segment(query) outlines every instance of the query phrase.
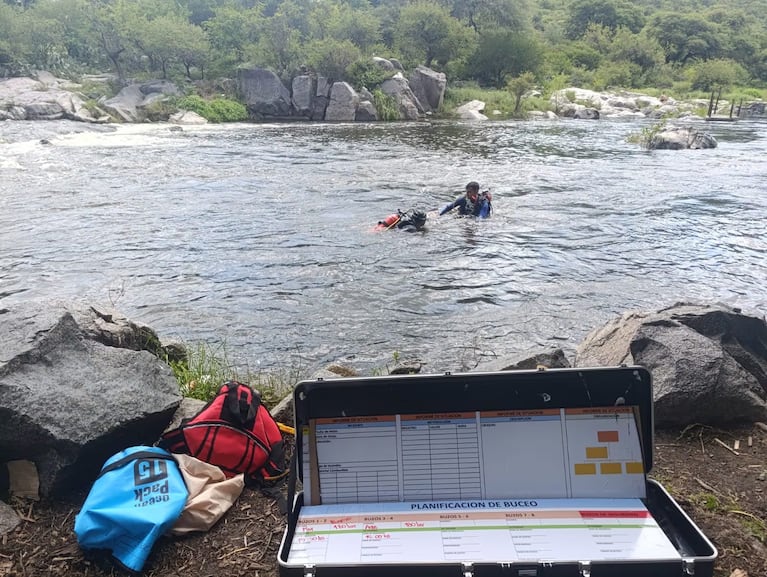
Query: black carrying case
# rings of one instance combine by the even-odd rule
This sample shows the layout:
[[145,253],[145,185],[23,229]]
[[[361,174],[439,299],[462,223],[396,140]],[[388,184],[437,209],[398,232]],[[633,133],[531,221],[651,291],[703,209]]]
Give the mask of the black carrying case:
[[[284,577],[357,577],[420,576],[506,577],[711,577],[717,552],[713,545],[660,484],[646,476],[653,463],[653,416],[651,375],[644,367],[621,367],[604,368],[552,369],[541,370],[327,379],[299,382],[294,391],[296,451],[289,487],[288,522],[278,554],[280,575]],[[337,419],[349,422],[357,418],[398,415],[402,417],[474,412],[480,415],[493,411],[528,412],[560,410],[617,411],[616,406],[634,416],[643,471],[640,479],[644,486],[643,505],[676,551],[674,558],[613,559],[590,559],[577,555],[564,559],[507,559],[501,554],[497,560],[475,560],[469,557],[452,560],[398,560],[333,563],[290,561],[291,548],[298,535],[298,521],[308,488],[295,492],[296,482],[302,483],[310,458],[317,459],[317,450],[305,438],[316,421]],[[311,479],[314,502],[308,504],[317,504],[320,474]],[[338,502],[339,512],[349,511],[344,503]],[[520,497],[510,492],[507,497],[513,499]]]

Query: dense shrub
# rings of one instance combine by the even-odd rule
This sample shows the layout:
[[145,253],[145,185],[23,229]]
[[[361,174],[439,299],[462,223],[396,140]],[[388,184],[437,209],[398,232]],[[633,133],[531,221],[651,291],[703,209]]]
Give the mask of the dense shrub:
[[692,88],[698,90],[710,91],[720,87],[726,88],[735,84],[745,82],[749,75],[742,66],[736,62],[728,59],[717,59],[713,60],[703,61],[696,64],[690,69],[689,76]]
[[307,63],[309,67],[317,73],[333,80],[346,80],[348,67],[361,58],[361,50],[348,40],[341,41],[330,39],[311,41],[306,47]]
[[218,123],[223,122],[234,122],[246,120],[248,117],[247,108],[242,104],[232,100],[220,98],[210,100],[206,100],[197,95],[192,95],[180,99],[176,104],[178,108],[195,112],[210,122]]
[[370,59],[360,59],[350,65],[346,71],[346,76],[351,85],[356,89],[360,89],[365,87],[371,90],[376,87],[380,86],[383,82],[394,75],[394,71],[384,69],[375,62]]
[[625,61],[620,62],[611,62],[602,64],[593,75],[593,84],[596,90],[604,90],[611,87],[639,87],[642,83],[642,70],[638,65]]
[[399,108],[395,99],[379,89],[375,89],[372,93],[374,100],[374,104],[378,115],[378,119],[382,121],[392,121],[399,120],[400,118]]

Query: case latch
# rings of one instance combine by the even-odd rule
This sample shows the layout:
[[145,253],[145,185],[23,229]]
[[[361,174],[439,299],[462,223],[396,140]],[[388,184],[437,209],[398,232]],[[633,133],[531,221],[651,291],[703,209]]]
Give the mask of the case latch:
[[579,570],[581,577],[591,577],[591,561],[579,561]]
[[315,569],[314,565],[305,565],[304,568],[304,577],[314,577],[315,575]]
[[683,569],[685,575],[695,575],[695,559],[683,559]]
[[469,562],[462,562],[463,577],[473,577],[474,573],[474,571],[473,564]]

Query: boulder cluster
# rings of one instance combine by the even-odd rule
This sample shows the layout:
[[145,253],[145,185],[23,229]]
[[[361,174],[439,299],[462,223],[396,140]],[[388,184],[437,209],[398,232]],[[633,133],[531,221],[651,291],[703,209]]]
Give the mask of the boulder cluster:
[[[40,494],[51,497],[88,485],[108,457],[130,445],[153,444],[168,426],[199,409],[199,401],[182,400],[177,382],[166,361],[183,358],[185,351],[178,343],[162,343],[155,331],[108,308],[80,304],[32,302],[0,309],[0,469],[5,462],[33,461],[38,469]],[[716,425],[743,422],[767,421],[767,324],[763,319],[723,305],[679,303],[659,311],[630,311],[587,334],[570,361],[561,349],[536,351],[516,359],[500,359],[475,369],[484,371],[635,365],[646,367],[652,375],[656,427],[677,427],[695,423]],[[334,364],[314,375],[323,378],[356,375],[355,370]],[[392,374],[421,372],[422,364],[412,361],[390,370]],[[283,406],[272,409],[277,416],[290,408]]]
[[[336,82],[326,77],[312,74],[305,74],[294,77],[289,90],[275,73],[265,69],[241,69],[239,80],[240,91],[251,116],[258,119],[301,119],[319,121],[375,121],[381,118],[372,93],[365,88],[357,91],[347,82],[342,81]],[[417,120],[441,108],[446,86],[446,75],[419,65],[407,79],[398,62],[375,58],[376,64],[392,74],[380,86],[380,91],[391,99],[396,107],[400,120]]]
[[[90,98],[82,86],[117,82],[109,76],[85,77],[81,85],[60,79],[47,72],[37,72],[34,78],[15,78],[0,80],[0,120],[51,120],[66,119],[91,123],[124,122],[133,123],[153,119],[154,109],[174,96],[182,96],[182,91],[173,83],[164,79],[126,85],[112,98],[98,97]],[[355,90],[348,82],[337,82],[324,76],[307,73],[294,77],[288,89],[274,72],[262,68],[241,69],[237,81],[228,82],[230,91],[238,92],[253,120],[375,121],[383,118],[377,109],[374,95],[367,89]],[[386,120],[419,120],[442,107],[447,82],[446,75],[420,65],[406,79],[405,72],[397,61],[374,57],[374,63],[390,76],[376,89],[389,99],[390,104],[396,111],[394,119],[390,116]],[[187,111],[181,111],[167,119],[178,124],[195,124],[205,122],[201,117]]]

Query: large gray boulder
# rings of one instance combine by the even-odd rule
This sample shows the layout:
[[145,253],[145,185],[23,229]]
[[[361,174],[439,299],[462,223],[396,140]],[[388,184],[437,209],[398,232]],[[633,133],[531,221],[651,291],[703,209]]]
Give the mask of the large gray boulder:
[[409,83],[412,90],[425,112],[438,111],[442,106],[447,82],[445,73],[437,72],[425,66],[418,66],[412,73]]
[[241,69],[238,76],[239,87],[247,108],[251,114],[259,118],[270,118],[289,117],[292,113],[292,105],[290,92],[283,84],[279,77],[270,70],[259,68]]
[[19,517],[11,507],[2,501],[0,501],[0,537],[1,537],[9,533],[19,525],[21,521]]
[[0,120],[51,120],[66,119],[87,122],[104,122],[108,120],[108,115],[94,107],[89,108],[84,97],[76,91],[78,87],[55,78],[49,74],[39,73],[38,79],[23,77],[0,80]]
[[325,120],[330,121],[355,121],[356,113],[360,100],[358,95],[351,85],[345,82],[336,82],[332,84],[330,92],[330,98],[325,113]]
[[123,122],[143,122],[147,120],[167,120],[164,114],[159,118],[152,111],[158,104],[169,101],[172,97],[181,95],[182,93],[178,86],[172,82],[164,79],[156,79],[141,83],[134,83],[123,87],[118,94],[109,99],[103,98],[98,103],[117,120]]
[[140,118],[138,109],[144,100],[146,95],[142,92],[140,84],[132,84],[122,88],[118,94],[111,98],[102,100],[99,104],[105,108],[108,112],[121,121],[126,122],[138,122]]
[[577,119],[596,120],[600,119],[600,111],[594,108],[582,107],[578,107],[573,113],[572,118]]
[[424,112],[422,105],[410,87],[409,83],[400,72],[385,81],[381,84],[381,90],[395,100],[398,106],[401,120],[418,120]]
[[370,121],[374,121],[378,120],[377,110],[372,102],[368,100],[362,100],[359,104],[355,113],[355,120],[365,122]]
[[458,118],[464,120],[488,120],[488,117],[484,113],[485,107],[485,103],[479,100],[472,100],[456,108],[455,113]]
[[144,95],[161,94],[167,96],[180,96],[182,93],[176,84],[166,79],[153,79],[144,83],[139,86],[140,90]]
[[321,76],[317,77],[315,97],[314,96],[311,115],[311,120],[324,120],[327,107],[330,100],[330,93],[332,84],[327,77]]
[[316,79],[309,75],[300,75],[292,79],[292,104],[297,114],[307,118],[311,118],[313,110],[313,103],[316,90]]
[[395,71],[395,67],[393,63],[388,59],[380,57],[374,56],[372,59],[375,64],[381,68],[386,71]]
[[739,310],[722,305],[679,303],[670,307],[652,312],[634,311],[628,312],[593,331],[581,342],[576,351],[575,366],[582,367],[593,366],[640,365],[650,370],[654,382],[655,421],[658,426],[682,426],[694,423],[718,425],[735,422],[750,422],[767,419],[767,325],[764,319],[744,314]]
[[708,133],[701,132],[692,127],[688,126],[681,127],[677,126],[670,126],[653,135],[648,145],[648,149],[682,150],[680,149],[705,149],[716,148],[718,143],[714,137]]
[[480,366],[481,371],[498,371],[529,370],[536,369],[540,367],[551,368],[568,368],[571,366],[564,352],[561,348],[547,350],[537,351],[530,350],[515,357],[505,358],[500,358]]
[[75,304],[31,302],[0,309],[0,454],[3,462],[21,459],[33,461],[39,473],[41,495],[50,496],[85,487],[92,481],[106,458],[128,446],[154,443],[172,417],[181,400],[177,382],[169,366],[153,354],[163,350],[155,332],[108,309]]

